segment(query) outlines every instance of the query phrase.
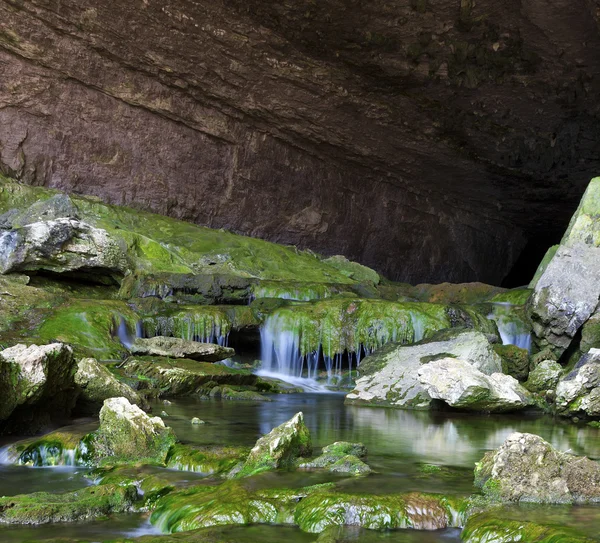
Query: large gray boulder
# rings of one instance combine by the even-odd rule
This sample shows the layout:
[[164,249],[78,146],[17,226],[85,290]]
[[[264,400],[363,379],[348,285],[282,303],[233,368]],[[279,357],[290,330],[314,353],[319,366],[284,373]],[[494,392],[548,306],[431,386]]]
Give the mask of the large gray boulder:
[[555,402],[557,411],[560,415],[567,416],[581,415],[595,418],[600,417],[600,349],[592,349],[582,357],[572,370],[560,380],[556,388],[556,397]]
[[204,343],[171,337],[159,336],[149,338],[137,338],[134,342],[130,349],[133,354],[169,357],[176,358],[185,358],[207,362],[216,362],[229,358],[235,354],[234,349],[210,343]]
[[39,346],[35,345],[28,346],[21,344],[0,351],[0,431],[25,433],[34,432],[54,418],[59,418],[68,416],[76,398],[74,379],[76,364],[71,347],[60,343]]
[[571,222],[568,229],[555,252],[544,259],[532,285],[534,291],[528,307],[538,345],[542,348],[549,346],[555,354],[560,355],[568,348],[577,332],[595,311],[600,295],[600,178],[596,178],[591,181]]
[[150,462],[157,463],[165,463],[170,447],[177,441],[171,428],[166,426],[160,417],[150,417],[137,406],[132,404],[124,397],[106,399],[100,413],[100,425],[98,430],[86,437],[84,441],[89,449],[87,453],[92,464],[109,463]]
[[455,357],[464,361],[486,375],[502,372],[501,359],[495,352],[484,334],[471,330],[445,330],[429,339],[413,345],[388,344],[363,360],[359,368],[361,376],[356,382],[354,390],[346,396],[346,403],[354,404],[381,405],[400,408],[428,409],[432,399],[420,382],[418,372],[422,365],[437,359]]
[[555,450],[550,444],[537,435],[520,433],[512,433],[497,450],[486,453],[482,460],[475,466],[475,485],[480,487],[490,498],[505,502],[566,503],[585,503],[600,502],[600,464],[585,457],[578,457]]
[[116,397],[123,397],[133,404],[137,405],[143,409],[148,410],[148,403],[141,395],[126,384],[118,380],[107,368],[91,358],[84,358],[79,361],[77,365],[77,371],[75,375],[75,383],[80,390],[77,405],[78,411],[86,413],[97,413],[103,405],[104,400]]
[[284,467],[293,467],[297,458],[311,456],[312,448],[310,432],[304,423],[303,412],[298,412],[289,420],[273,429],[270,433],[260,438],[252,449],[243,465],[233,471],[231,476],[242,477],[253,475],[268,470]]
[[486,375],[465,361],[453,358],[444,358],[423,365],[418,371],[419,381],[429,396],[434,399],[442,400],[452,407],[472,411],[495,412],[503,412],[519,410],[532,405],[533,401],[528,391],[524,389],[514,377],[500,373],[495,373],[490,376]]
[[69,218],[61,218],[52,220],[36,222],[9,230],[0,231],[0,273],[23,272],[44,270],[57,273],[74,272],[83,270],[91,277],[98,273],[116,280],[124,275],[129,267],[125,252],[121,246],[108,232],[78,220]]

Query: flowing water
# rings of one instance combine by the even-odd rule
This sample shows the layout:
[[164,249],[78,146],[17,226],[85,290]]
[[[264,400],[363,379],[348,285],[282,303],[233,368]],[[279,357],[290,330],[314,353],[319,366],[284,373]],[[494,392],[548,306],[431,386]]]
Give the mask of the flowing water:
[[[306,423],[311,433],[316,454],[325,445],[341,440],[363,442],[369,449],[368,462],[376,472],[366,477],[351,477],[321,472],[266,472],[253,478],[253,485],[264,488],[299,487],[333,480],[347,493],[389,493],[413,491],[437,492],[466,496],[476,491],[472,485],[474,464],[486,451],[496,448],[514,431],[537,433],[561,450],[600,460],[600,430],[570,422],[564,423],[545,416],[510,415],[494,416],[437,412],[417,412],[343,405],[344,395],[305,393],[272,396],[273,402],[246,402],[210,401],[183,397],[167,405],[158,401],[152,406],[155,413],[166,411],[165,421],[184,443],[252,446],[258,438],[300,411],[304,412]],[[101,541],[132,533],[140,535],[153,530],[144,515],[117,515],[109,520],[49,526],[0,528],[0,542],[15,543],[33,539],[44,541],[56,537],[70,537],[84,541]],[[0,464],[0,495],[11,495],[42,490],[56,492],[71,490],[90,484],[85,469],[69,467],[37,468]],[[600,519],[600,508],[560,506],[507,507],[505,517],[526,520],[551,520],[576,527],[592,536],[597,536]],[[439,543],[459,540],[459,530],[424,533],[405,530],[381,533],[347,529],[344,536],[350,541]],[[288,541],[302,543],[316,540],[316,536],[281,527],[230,527],[220,529],[231,541],[250,542]],[[197,484],[205,480],[201,474],[149,468],[169,474],[177,485]],[[205,421],[205,425],[191,425],[191,417],[198,417]]]

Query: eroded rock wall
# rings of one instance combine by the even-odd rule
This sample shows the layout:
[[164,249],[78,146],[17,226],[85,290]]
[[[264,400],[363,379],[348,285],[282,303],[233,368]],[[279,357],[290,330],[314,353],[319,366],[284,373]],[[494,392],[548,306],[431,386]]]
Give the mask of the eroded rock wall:
[[596,6],[589,0],[547,3],[444,1],[309,2],[106,0],[1,0],[0,9],[0,168],[27,182],[95,195],[114,203],[134,205],[195,222],[312,248],[326,254],[342,253],[397,279],[412,281],[501,281],[530,235],[563,228],[593,170],[599,167],[597,85],[599,37]]

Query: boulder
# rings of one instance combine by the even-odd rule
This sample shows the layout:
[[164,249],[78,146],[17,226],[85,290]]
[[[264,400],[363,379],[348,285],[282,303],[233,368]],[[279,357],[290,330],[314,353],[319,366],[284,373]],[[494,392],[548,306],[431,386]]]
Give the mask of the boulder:
[[445,401],[449,405],[453,407],[467,410],[489,412],[503,412],[519,410],[532,405],[532,399],[529,393],[518,382],[514,377],[500,373],[495,373],[490,376],[486,375],[465,361],[453,358],[445,358],[422,365],[418,372],[419,380],[427,393],[431,398]]
[[274,469],[293,466],[297,458],[311,455],[312,451],[311,437],[308,429],[304,423],[303,412],[298,412],[288,421],[275,428],[268,434],[260,438],[250,452],[244,464],[232,472],[232,476],[243,477]]
[[584,355],[570,372],[561,379],[556,388],[556,407],[559,414],[565,416],[581,415],[591,417],[600,417],[600,349],[591,349],[588,354]]
[[124,383],[120,381],[104,366],[100,364],[93,358],[84,358],[79,361],[77,365],[77,371],[75,375],[75,384],[79,387],[80,392],[77,404],[78,411],[88,414],[95,414],[100,410],[103,404],[104,400],[115,397],[124,397],[130,402],[139,406],[144,410],[148,410],[148,405],[146,400],[140,394]]
[[585,457],[578,457],[555,450],[550,444],[537,435],[520,433],[512,433],[497,450],[486,453],[482,460],[475,466],[475,485],[482,488],[483,492],[490,498],[504,502],[529,502],[555,504],[570,503],[585,503],[600,502],[600,464]]
[[309,461],[300,463],[297,468],[304,469],[324,469],[331,472],[338,473],[346,473],[356,475],[362,475],[370,473],[372,470],[363,460],[367,454],[367,448],[361,443],[336,442],[332,444],[324,447],[321,455]]
[[121,245],[106,231],[75,219],[61,218],[59,219],[36,222],[20,227],[0,232],[0,273],[36,271],[42,270],[58,273],[85,271],[87,279],[94,278],[102,282],[111,281],[117,283],[129,269],[128,261]]
[[79,212],[75,204],[69,195],[62,193],[58,193],[46,199],[39,199],[25,209],[19,209],[13,208],[0,215],[0,229],[12,229],[38,222],[48,221],[65,218],[74,219],[80,219]]
[[106,399],[100,413],[100,426],[98,430],[84,439],[89,448],[89,459],[91,463],[141,462],[141,461],[165,464],[170,447],[176,442],[174,432],[158,417],[151,418],[138,407],[132,404],[124,397]]
[[445,330],[422,342],[412,345],[389,344],[364,359],[359,368],[361,376],[356,382],[355,389],[346,396],[346,403],[358,404],[382,405],[390,407],[428,409],[432,400],[419,380],[418,371],[422,365],[437,359],[456,357],[466,362],[484,374],[489,375],[502,372],[501,359],[494,351],[485,335],[473,330]]
[[76,399],[74,379],[76,364],[70,346],[59,343],[40,346],[34,345],[28,346],[21,344],[0,351],[0,426],[0,431],[25,433],[34,432],[52,420],[67,417]]
[[528,379],[524,386],[531,392],[544,392],[548,390],[553,390],[557,384],[563,371],[562,366],[553,360],[542,360],[529,374]]
[[529,305],[529,313],[533,323],[533,329],[540,347],[548,346],[558,355],[562,354],[570,345],[576,333],[595,311],[600,295],[600,281],[598,281],[598,271],[600,264],[600,189],[600,178],[595,178],[590,183],[573,218],[559,246],[544,259],[536,276],[533,295]]
[[323,260],[326,263],[340,271],[344,275],[356,281],[363,283],[370,283],[374,285],[378,285],[380,281],[380,275],[374,270],[361,264],[348,260],[344,255],[335,255]]
[[502,360],[502,368],[504,373],[513,377],[520,381],[524,381],[527,379],[529,372],[529,364],[530,362],[528,350],[513,344],[506,344],[502,345],[494,345],[494,349],[501,358]]
[[234,349],[210,343],[203,343],[171,337],[159,336],[151,338],[136,338],[130,350],[133,354],[142,355],[160,356],[176,358],[185,358],[207,362],[216,362],[229,358],[235,354]]

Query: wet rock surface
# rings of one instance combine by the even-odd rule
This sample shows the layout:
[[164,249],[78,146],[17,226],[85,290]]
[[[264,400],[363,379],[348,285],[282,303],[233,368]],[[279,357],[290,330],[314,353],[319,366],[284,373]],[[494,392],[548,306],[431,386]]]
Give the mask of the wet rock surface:
[[581,415],[600,419],[600,349],[591,349],[588,354],[584,355],[570,372],[561,378],[556,388],[556,397],[555,402],[558,413],[564,416],[574,416]]

